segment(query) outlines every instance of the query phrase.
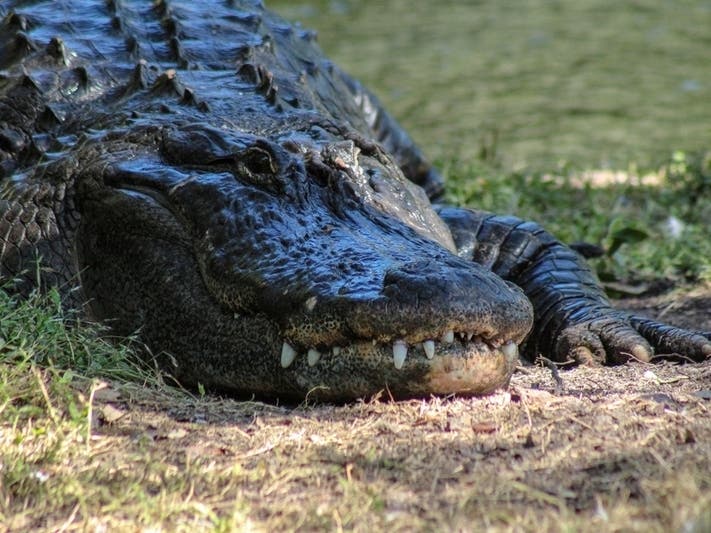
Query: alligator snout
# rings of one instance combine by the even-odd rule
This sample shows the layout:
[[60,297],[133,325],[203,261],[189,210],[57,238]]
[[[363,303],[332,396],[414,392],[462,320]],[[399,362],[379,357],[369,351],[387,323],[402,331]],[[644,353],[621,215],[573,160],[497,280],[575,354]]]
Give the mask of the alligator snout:
[[309,366],[316,366],[324,354],[341,355],[346,348],[360,352],[381,353],[392,361],[390,366],[402,370],[408,360],[432,361],[436,355],[445,353],[463,360],[475,353],[479,355],[499,350],[508,359],[517,355],[517,347],[531,328],[532,310],[528,301],[519,289],[475,265],[452,255],[443,261],[420,260],[387,267],[383,271],[378,292],[343,294],[335,296],[311,296],[305,300],[301,313],[291,317],[286,328],[281,364],[288,368],[301,352],[306,354]]
[[453,256],[437,262],[427,260],[413,262],[386,270],[383,282],[382,294],[386,299],[391,329],[394,333],[406,331],[411,339],[418,341],[435,332],[457,331],[470,337],[476,336],[492,342],[521,341],[529,329],[531,311],[528,302],[519,289],[475,265]]
[[394,396],[409,396],[434,393],[483,394],[507,382],[517,363],[519,346],[532,326],[532,310],[529,302],[519,289],[477,266],[453,256],[443,263],[424,260],[390,266],[383,271],[378,294],[362,296],[356,294],[307,298],[300,313],[289,320],[278,357],[282,371],[307,388],[317,388],[319,396],[326,398],[347,394],[356,396],[373,392],[375,386],[387,387]]

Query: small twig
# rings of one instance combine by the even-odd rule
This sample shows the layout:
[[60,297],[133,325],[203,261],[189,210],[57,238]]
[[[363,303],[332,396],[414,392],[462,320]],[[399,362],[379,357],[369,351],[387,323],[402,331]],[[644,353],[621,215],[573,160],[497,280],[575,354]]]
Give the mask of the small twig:
[[647,451],[658,463],[663,468],[668,472],[671,472],[672,469],[668,462],[655,450],[653,446],[648,446],[650,447],[646,447]]
[[55,425],[58,425],[59,421],[56,411],[52,403],[42,375],[36,366],[32,366],[32,370],[35,376],[45,401],[47,405],[49,415]]
[[518,392],[528,420],[529,436],[533,429],[532,419],[529,407],[526,400],[526,396],[524,391],[520,390]]
[[592,431],[594,431],[594,428],[588,424],[584,422],[578,418],[574,416],[569,414],[568,416],[567,414],[567,418]]
[[433,496],[436,492],[437,484],[439,480],[440,473],[440,469],[436,469],[433,476],[431,485],[430,490],[430,492]]
[[87,426],[86,445],[87,451],[90,451],[91,443],[92,432],[93,412],[93,405],[96,391],[104,389],[108,387],[107,383],[102,381],[98,382],[94,380],[91,386],[88,402],[87,415]]
[[57,531],[61,533],[67,530],[74,520],[75,519],[80,507],[80,503],[77,503],[74,507],[70,515],[67,519]]
[[511,487],[529,497],[533,499],[547,503],[561,509],[565,508],[565,501],[559,497],[548,493],[542,490],[538,489],[519,481],[511,481],[509,483]]
[[650,361],[646,361],[641,359],[637,357],[633,354],[628,352],[621,351],[620,354],[625,356],[632,360],[633,360],[638,363],[645,364],[651,364],[651,359]]
[[395,403],[395,400],[387,384],[386,383],[385,390],[389,398],[390,403]]
[[678,359],[686,361],[688,363],[694,363],[698,362],[689,357],[682,354],[676,353],[671,353],[667,354],[656,354],[650,358],[650,362],[657,360],[665,360]]
[[275,448],[278,445],[270,442],[263,446],[258,449],[249,451],[243,454],[234,457],[237,460],[242,460],[260,455],[268,452]]
[[541,361],[551,372],[554,380],[555,380],[556,384],[555,392],[558,393],[562,392],[564,388],[564,384],[562,379],[560,376],[556,363],[549,359],[540,355],[537,360]]
[[536,363],[540,359],[544,360],[557,367],[563,367],[575,365],[580,363],[574,359],[568,359],[565,361],[553,361],[541,355],[536,358]]
[[680,376],[673,377],[669,379],[662,379],[658,378],[657,381],[660,384],[670,384],[675,383],[681,381],[690,379],[689,377],[684,375],[680,375]]
[[8,399],[1,405],[0,406],[0,416],[10,403],[10,400]]

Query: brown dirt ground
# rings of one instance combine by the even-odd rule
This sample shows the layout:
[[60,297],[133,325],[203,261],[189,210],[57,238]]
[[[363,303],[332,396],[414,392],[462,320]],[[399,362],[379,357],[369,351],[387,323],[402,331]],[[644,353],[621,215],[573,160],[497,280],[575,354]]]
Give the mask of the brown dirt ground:
[[[557,383],[549,369],[532,366],[517,371],[508,390],[480,399],[435,398],[391,403],[385,397],[342,406],[324,405],[283,406],[206,397],[174,404],[170,397],[133,386],[118,386],[97,392],[95,442],[96,456],[120,464],[132,447],[141,446],[153,461],[191,475],[187,500],[209,506],[217,516],[232,513],[231,527],[241,530],[379,530],[650,531],[711,531],[711,359],[701,364],[633,364],[612,368],[578,368],[560,371],[562,384]],[[711,286],[654,297],[622,301],[620,305],[687,327],[711,330]],[[170,482],[164,475],[153,482],[157,491]]]

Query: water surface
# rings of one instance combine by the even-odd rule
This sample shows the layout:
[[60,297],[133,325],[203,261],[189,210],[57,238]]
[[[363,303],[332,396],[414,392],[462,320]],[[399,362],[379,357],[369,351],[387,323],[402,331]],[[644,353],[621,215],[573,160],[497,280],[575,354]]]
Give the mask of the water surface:
[[375,91],[432,158],[454,158],[495,157],[508,168],[524,167],[551,169],[560,166],[626,168],[632,162],[652,166],[667,158],[674,149],[692,150],[711,147],[711,1],[640,0],[620,3],[602,0],[570,1],[522,0],[518,1],[392,0],[271,1],[266,4],[289,19],[318,30],[320,44],[329,56]]

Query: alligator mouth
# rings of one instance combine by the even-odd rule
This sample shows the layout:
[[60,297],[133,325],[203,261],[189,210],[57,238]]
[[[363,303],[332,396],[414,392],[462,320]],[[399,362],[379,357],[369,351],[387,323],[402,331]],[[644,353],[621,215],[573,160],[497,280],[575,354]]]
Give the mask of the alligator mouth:
[[[291,372],[303,376],[323,376],[331,372],[339,372],[354,365],[378,369],[376,383],[371,383],[373,393],[379,388],[387,388],[396,396],[400,397],[433,394],[482,395],[507,385],[518,362],[518,344],[514,339],[502,340],[487,339],[471,332],[448,330],[435,338],[409,342],[407,338],[384,342],[373,340],[359,340],[347,345],[296,350],[287,340],[283,342],[280,355],[280,363],[285,372]],[[415,373],[420,379],[411,379]]]
[[[428,360],[432,360],[438,355],[450,355],[460,353],[464,357],[472,352],[483,355],[499,351],[508,358],[514,358],[518,356],[518,345],[512,340],[502,342],[498,341],[486,340],[469,332],[456,332],[449,330],[442,335],[438,341],[430,339],[412,345],[402,338],[389,343],[394,367],[399,370],[403,368],[409,355],[418,357],[423,356]],[[310,348],[306,354],[308,366],[316,366],[324,354],[331,354],[334,358],[354,351],[354,347],[371,347],[378,348],[378,352],[388,350],[388,344],[373,340],[356,342],[345,346],[335,346],[324,349]],[[285,340],[281,352],[281,367],[286,368],[290,367],[300,353]]]
[[[518,362],[518,347],[530,330],[532,319],[530,305],[517,290],[502,282],[496,287],[485,276],[479,281],[476,270],[465,268],[448,270],[453,280],[451,286],[439,287],[430,269],[411,287],[404,275],[398,280],[401,286],[386,285],[385,296],[364,302],[306,299],[302,313],[293,315],[282,325],[280,346],[272,345],[272,360],[282,378],[296,385],[302,393],[315,387],[329,388],[333,391],[317,395],[324,398],[364,397],[386,388],[397,398],[416,397],[433,394],[484,395],[506,386]],[[482,295],[493,294],[492,301],[482,303]],[[426,288],[441,289],[433,295]]]

